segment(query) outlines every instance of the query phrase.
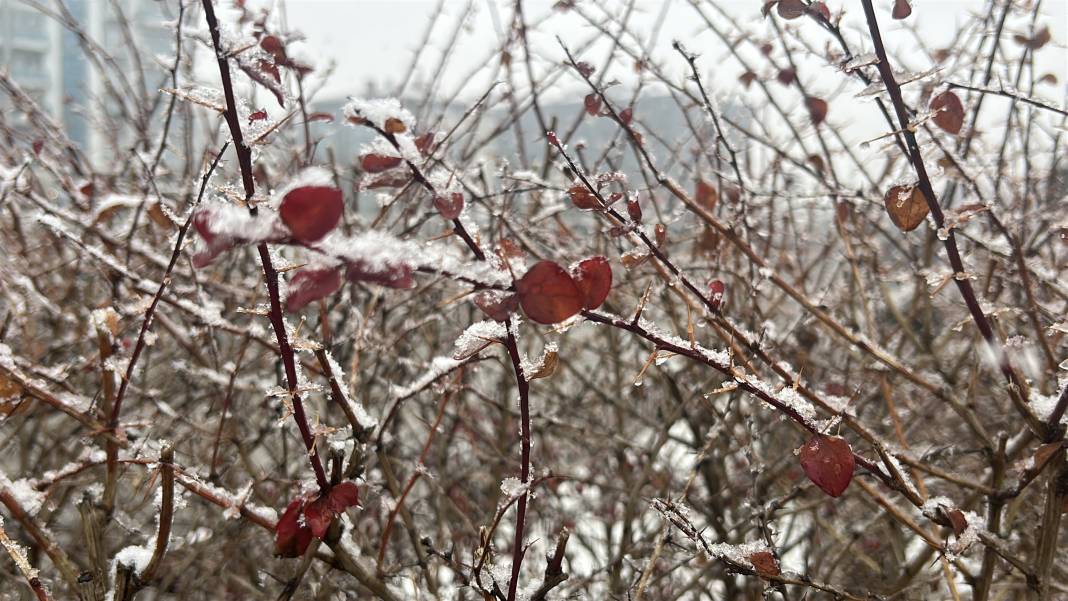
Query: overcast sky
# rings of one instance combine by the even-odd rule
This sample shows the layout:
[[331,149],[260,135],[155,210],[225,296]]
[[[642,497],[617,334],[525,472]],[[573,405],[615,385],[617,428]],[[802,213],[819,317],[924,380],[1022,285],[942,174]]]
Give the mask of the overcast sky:
[[[438,0],[287,0],[289,26],[305,33],[312,53],[337,61],[337,72],[327,90],[333,95],[360,93],[358,82],[395,83],[403,76],[438,4]],[[662,31],[652,46],[652,55],[669,68],[683,68],[671,47],[672,39],[682,40],[691,50],[702,53],[711,73],[726,54],[726,47],[700,22],[688,0],[638,1],[632,30],[645,39],[659,18],[663,19]],[[512,1],[474,0],[466,28],[462,31],[443,79],[447,90],[459,87],[474,68],[485,64],[506,29],[512,13]],[[534,23],[548,15],[550,19],[531,34],[532,45],[547,60],[561,60],[562,54],[553,36],[558,35],[574,46],[596,31],[577,15],[554,13],[551,8],[555,0],[528,0],[524,3],[528,21]],[[917,28],[930,47],[947,44],[956,24],[965,20],[970,11],[981,11],[986,3],[981,0],[913,0],[914,12],[906,23]],[[1068,78],[1065,48],[1068,0],[1041,0],[1042,21],[1050,26],[1054,41],[1038,55],[1041,69],[1056,72],[1062,85]],[[444,0],[443,17],[430,37],[431,51],[421,63],[420,76],[429,77],[442,52],[447,47],[456,24],[469,6],[467,0]],[[759,33],[769,26],[760,16],[760,0],[719,0],[738,20]],[[881,23],[890,48],[906,50],[915,44],[910,36],[893,34],[903,24],[889,19],[891,0],[876,0],[877,7],[883,9]],[[848,6],[846,26],[861,26],[862,11],[858,0],[826,0],[835,13]],[[591,13],[598,14],[604,5],[615,14],[625,2],[579,1]],[[817,25],[801,18],[791,23],[817,30]],[[1046,93],[1060,99],[1064,94],[1052,88]],[[477,95],[484,89],[475,85],[468,92]],[[913,68],[926,68],[930,65],[915,64]]]

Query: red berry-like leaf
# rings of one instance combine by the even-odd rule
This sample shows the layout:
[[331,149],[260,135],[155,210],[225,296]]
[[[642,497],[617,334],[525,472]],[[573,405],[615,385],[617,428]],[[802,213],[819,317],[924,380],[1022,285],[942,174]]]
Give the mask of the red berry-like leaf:
[[633,108],[627,108],[619,113],[619,118],[623,125],[629,125],[632,120],[633,116]]
[[587,78],[591,76],[595,72],[596,68],[584,61],[581,61],[576,64],[577,68],[582,75]]
[[599,115],[602,105],[602,101],[598,94],[592,93],[585,96],[584,101],[585,110],[589,115],[594,116]]
[[802,0],[780,0],[777,6],[777,11],[780,17],[789,20],[795,19],[800,17],[805,13],[806,7]]
[[396,167],[401,164],[402,160],[400,157],[390,156],[372,153],[361,156],[361,167],[365,172],[372,173],[378,173]]
[[581,311],[584,305],[585,296],[573,279],[562,267],[551,261],[540,261],[528,270],[524,276],[515,282],[520,305],[531,320],[544,324],[553,324],[566,320]]
[[216,233],[212,230],[210,221],[213,213],[208,209],[200,209],[193,215],[192,224],[194,228],[204,241],[210,244],[216,239]]
[[372,266],[363,261],[357,260],[349,263],[346,272],[346,279],[351,282],[364,282],[376,284],[392,288],[404,289],[414,287],[413,271],[410,265],[404,264],[381,267]]
[[303,515],[308,528],[313,536],[321,539],[325,537],[327,531],[335,516],[334,512],[328,507],[328,497],[323,495],[306,504]]
[[761,551],[750,554],[747,558],[753,566],[756,573],[761,576],[778,576],[781,572],[777,562],[773,554],[767,551]]
[[258,65],[260,72],[269,75],[277,83],[281,82],[280,72],[277,66],[271,60],[259,60]]
[[908,0],[896,0],[892,12],[892,18],[896,20],[901,20],[906,18],[912,14],[912,8]]
[[816,434],[801,447],[799,455],[802,468],[810,480],[832,497],[838,497],[845,491],[852,479],[854,470],[854,456],[848,443],[840,437]]
[[582,184],[574,184],[568,191],[569,196],[577,208],[585,210],[590,210],[600,208],[601,204],[597,197]]
[[274,58],[276,63],[284,63],[287,59],[284,44],[280,39],[272,35],[268,35],[261,39],[260,43],[260,47]]
[[612,271],[608,261],[603,255],[583,260],[573,267],[571,274],[576,285],[583,294],[583,306],[590,310],[598,308],[605,300],[611,288],[612,280]]
[[325,537],[326,533],[336,516],[341,514],[349,507],[358,504],[358,490],[354,482],[342,482],[332,487],[325,493],[305,505],[304,514],[305,521],[311,533],[316,537],[321,539]]
[[828,111],[828,103],[824,100],[820,98],[809,96],[805,101],[812,123],[817,126],[821,124],[826,118]]
[[637,200],[631,200],[627,201],[627,210],[628,214],[633,221],[637,223],[640,223],[642,219],[642,211],[639,204]]
[[249,124],[250,124],[256,121],[265,120],[268,118],[268,114],[265,109],[261,109],[250,114],[248,120]]
[[696,184],[695,197],[696,201],[710,212],[714,211],[719,199],[719,194],[717,188],[712,184],[703,179],[699,179]]
[[666,226],[662,223],[657,223],[654,228],[654,233],[656,245],[658,247],[663,247],[667,240],[667,235]]
[[709,292],[709,300],[714,309],[718,310],[722,305],[725,293],[725,283],[720,280],[713,280],[708,284]]
[[810,13],[814,18],[817,13],[826,21],[830,21],[831,16],[830,11],[826,4],[820,1],[821,2],[815,2],[809,6]]
[[464,197],[462,193],[458,192],[453,192],[445,196],[435,196],[433,200],[435,206],[442,217],[449,220],[457,219],[460,215],[464,206]]
[[332,487],[328,494],[328,505],[331,510],[338,514],[342,513],[349,507],[357,505],[359,501],[358,489],[355,483],[348,481],[344,481]]
[[930,108],[934,113],[933,120],[938,127],[951,134],[958,135],[963,126],[964,118],[964,109],[960,98],[953,92],[948,90],[932,98]]
[[218,256],[224,252],[237,246],[238,240],[228,235],[222,235],[212,229],[213,212],[209,209],[200,209],[193,216],[192,224],[206,244],[206,248],[193,255],[192,261],[195,268],[201,268],[209,264]]
[[435,132],[427,132],[414,139],[414,145],[419,152],[424,156],[428,155],[432,147],[435,137]]
[[310,303],[330,295],[337,291],[341,285],[341,276],[339,268],[330,268],[326,269],[303,269],[296,272],[289,282],[286,304],[287,311],[292,312],[298,311]]
[[279,215],[296,240],[308,243],[319,241],[336,227],[340,219],[343,208],[342,194],[340,189],[324,186],[303,186],[289,191],[282,200],[279,207]]
[[307,549],[313,537],[313,533],[309,527],[301,522],[301,517],[306,499],[299,497],[290,503],[275,527],[275,554],[284,557],[298,557],[303,555]]

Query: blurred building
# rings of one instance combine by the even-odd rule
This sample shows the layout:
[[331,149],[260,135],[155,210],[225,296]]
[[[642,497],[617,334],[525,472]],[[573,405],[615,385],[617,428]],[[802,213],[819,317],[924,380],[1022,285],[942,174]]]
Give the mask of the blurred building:
[[[0,0],[0,69],[5,69],[18,84],[56,119],[62,122],[70,138],[92,156],[114,141],[114,133],[100,126],[102,116],[114,113],[114,100],[108,98],[100,72],[86,56],[79,34],[20,0]],[[105,50],[132,86],[143,86],[152,98],[163,81],[164,71],[156,57],[167,57],[172,53],[173,35],[166,23],[171,7],[166,0],[62,0],[64,9],[82,32]],[[45,2],[50,11],[55,7],[51,2]],[[0,107],[6,106],[0,98]]]
[[[27,94],[53,115],[58,115],[62,107],[63,89],[63,73],[60,25],[34,9],[17,0],[0,0],[0,69],[5,69]],[[0,107],[8,107],[6,101]]]

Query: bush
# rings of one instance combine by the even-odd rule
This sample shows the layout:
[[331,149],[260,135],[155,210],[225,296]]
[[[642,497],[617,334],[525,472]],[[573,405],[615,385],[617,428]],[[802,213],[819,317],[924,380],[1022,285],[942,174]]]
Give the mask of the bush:
[[[1044,66],[1066,60],[1038,4],[990,2],[934,45],[934,3],[777,0],[727,11],[714,1],[656,7],[565,1],[531,15],[522,1],[493,9],[512,18],[490,60],[453,97],[431,82],[397,99],[356,99],[327,112],[315,95],[329,76],[279,14],[263,8],[172,0],[174,46],[157,73],[136,44],[110,56],[66,9],[38,8],[77,36],[102,81],[92,124],[107,137],[103,149],[81,146],[15,79],[0,70],[8,110],[0,114],[0,296],[0,540],[13,561],[0,562],[0,598],[161,599],[233,598],[428,599],[1056,599],[1068,594],[1061,516],[1068,507],[1065,365],[1065,109],[1042,97],[1064,87]],[[662,41],[656,33],[667,10],[683,11],[699,31],[689,39]],[[459,37],[470,15],[443,3],[425,37],[452,17]],[[351,28],[395,27],[401,39],[422,39],[401,25],[363,22]],[[347,135],[366,141],[357,154],[347,151]]]

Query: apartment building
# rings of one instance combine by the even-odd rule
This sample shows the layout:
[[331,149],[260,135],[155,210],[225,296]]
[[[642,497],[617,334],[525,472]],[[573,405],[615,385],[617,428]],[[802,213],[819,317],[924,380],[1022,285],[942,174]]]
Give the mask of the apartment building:
[[[114,101],[105,93],[101,75],[86,57],[78,34],[21,0],[0,0],[0,69],[6,70],[17,83],[64,125],[71,140],[83,147],[90,156],[98,156],[114,141],[113,134],[101,126],[103,116],[115,113]],[[167,1],[157,0],[62,0],[65,9],[84,32],[109,54],[132,86],[142,86],[151,94],[163,83],[163,70],[154,58],[172,53],[173,34],[165,27]],[[125,29],[116,12],[116,6],[120,9],[129,27]],[[4,102],[0,97],[0,110],[6,110]],[[44,2],[49,9],[53,8],[52,2]]]
[[[59,24],[18,0],[0,0],[0,69],[6,70],[22,89],[53,115],[58,115],[62,107],[63,92],[62,87],[63,76],[61,30]],[[0,110],[7,110],[9,104],[0,99]]]

